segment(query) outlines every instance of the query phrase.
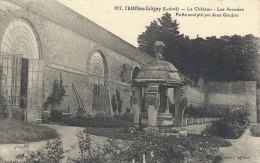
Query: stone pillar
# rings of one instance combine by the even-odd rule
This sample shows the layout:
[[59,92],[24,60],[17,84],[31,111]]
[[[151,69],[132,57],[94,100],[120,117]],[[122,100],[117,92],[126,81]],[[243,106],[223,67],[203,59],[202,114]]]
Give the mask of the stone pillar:
[[186,99],[181,91],[181,87],[176,87],[175,89],[174,87],[174,91],[175,107],[175,125],[173,126],[178,127],[182,127],[183,114],[185,109],[186,109],[187,103],[187,97]]
[[140,117],[142,106],[142,91],[141,87],[134,86],[132,89],[133,96],[131,96],[131,104],[133,111],[134,118],[134,122],[133,126],[136,128],[139,128],[140,126]]
[[158,88],[159,90],[159,85],[151,85],[153,86],[148,86],[146,94],[145,105],[146,103],[146,108],[148,108],[148,125],[147,130],[157,131],[158,130],[157,123],[157,115],[160,104],[160,94]]

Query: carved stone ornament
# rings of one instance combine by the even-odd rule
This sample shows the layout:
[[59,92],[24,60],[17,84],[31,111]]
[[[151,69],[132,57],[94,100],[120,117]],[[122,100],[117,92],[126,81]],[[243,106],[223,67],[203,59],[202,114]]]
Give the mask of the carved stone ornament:
[[130,101],[131,105],[137,104],[138,102],[138,97],[135,96],[131,96],[131,97]]
[[149,107],[149,105],[151,105],[155,107],[157,110],[159,108],[160,102],[160,94],[158,93],[151,93],[153,94],[149,93],[147,94],[146,95],[145,102],[147,110]]

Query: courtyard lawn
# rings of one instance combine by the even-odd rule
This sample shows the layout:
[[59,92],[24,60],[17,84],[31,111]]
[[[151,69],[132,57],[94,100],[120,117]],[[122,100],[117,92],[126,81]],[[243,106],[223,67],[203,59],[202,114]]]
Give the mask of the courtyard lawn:
[[19,144],[31,142],[46,140],[55,138],[59,137],[59,136],[55,129],[53,129],[43,125],[30,123],[22,121],[13,120],[4,119],[6,120],[1,119],[0,122],[0,144]]

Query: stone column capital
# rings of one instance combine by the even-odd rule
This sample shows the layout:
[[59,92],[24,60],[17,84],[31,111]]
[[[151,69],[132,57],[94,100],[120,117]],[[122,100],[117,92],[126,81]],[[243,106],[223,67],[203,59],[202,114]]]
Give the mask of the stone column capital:
[[154,106],[157,111],[160,105],[160,98],[159,89],[159,85],[148,85],[147,87],[145,100],[146,108],[149,108],[149,104],[150,105]]
[[160,94],[158,93],[147,93],[145,99],[146,103],[144,104],[146,104],[146,108],[149,108],[149,104],[150,105],[154,106],[157,111],[160,105]]

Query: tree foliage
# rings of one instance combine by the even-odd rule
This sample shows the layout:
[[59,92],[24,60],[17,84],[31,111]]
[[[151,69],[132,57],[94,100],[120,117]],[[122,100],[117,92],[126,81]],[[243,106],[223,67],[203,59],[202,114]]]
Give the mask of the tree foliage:
[[258,66],[258,58],[260,51],[260,38],[254,36],[250,34],[243,36],[238,35],[228,36],[221,36],[219,39],[215,36],[204,38],[199,37],[192,39],[179,32],[179,25],[176,20],[172,20],[171,14],[167,13],[160,18],[151,22],[149,26],[146,26],[146,31],[138,36],[138,40],[139,48],[150,55],[154,57],[153,46],[156,41],[163,41],[166,46],[164,50],[164,58],[175,65],[179,72],[189,77],[194,80],[196,80],[201,77],[208,81],[230,81],[245,80],[243,81],[252,80],[260,80]]

